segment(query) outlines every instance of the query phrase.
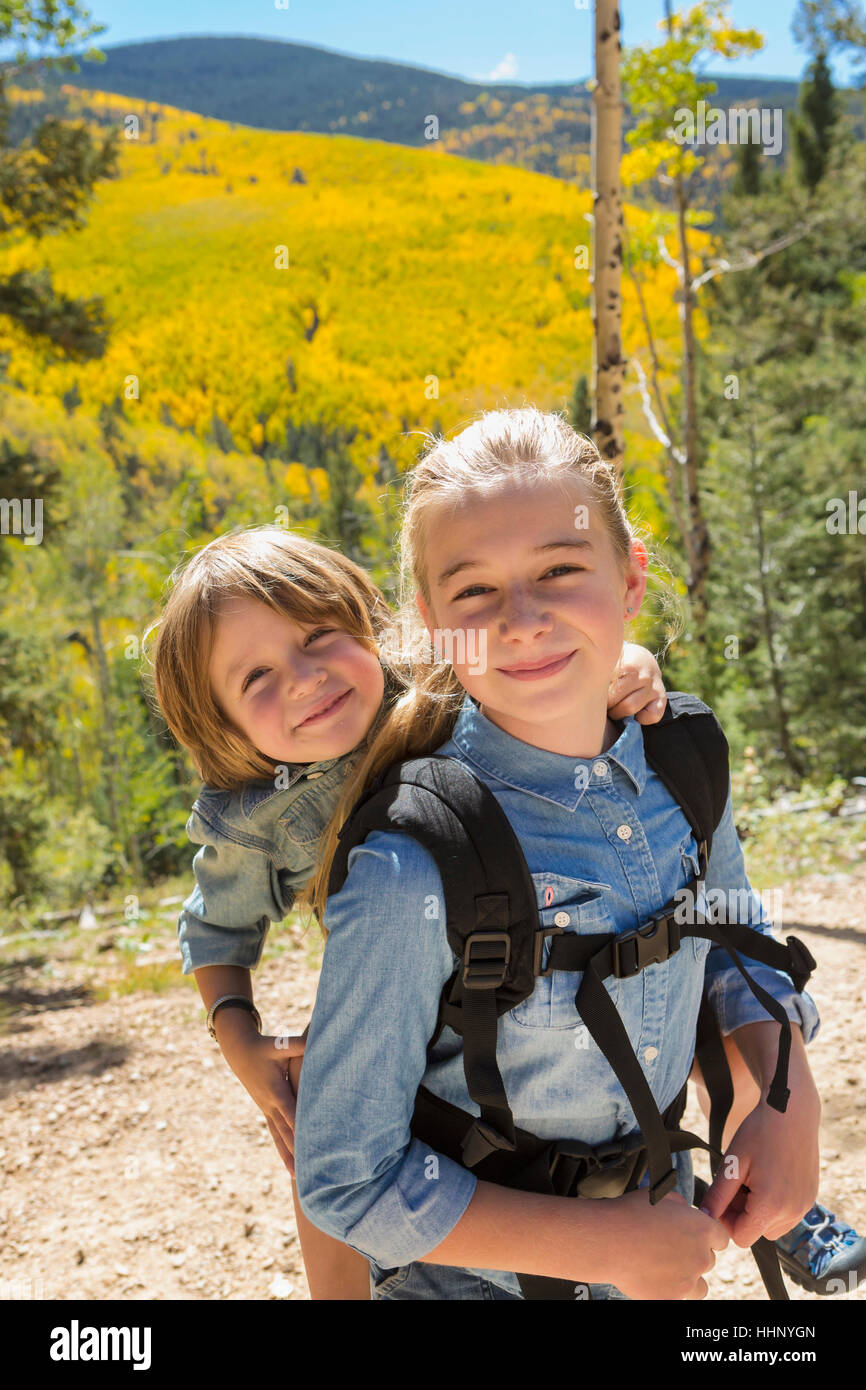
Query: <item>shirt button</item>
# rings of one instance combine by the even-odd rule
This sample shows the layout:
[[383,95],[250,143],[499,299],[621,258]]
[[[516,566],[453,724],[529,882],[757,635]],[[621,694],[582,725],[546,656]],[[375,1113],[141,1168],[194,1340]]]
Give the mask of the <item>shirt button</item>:
[[630,826],[623,824],[618,827],[616,833],[619,838],[624,841],[630,840],[632,836],[632,830]]
[[655,1060],[658,1055],[658,1049],[652,1046],[645,1048],[644,1055],[645,1061],[649,1063]]
[[564,927],[570,924],[570,917],[568,913],[564,911],[559,911],[555,914],[554,921],[555,925],[559,927]]
[[596,777],[604,777],[607,772],[607,764],[602,761],[596,761],[593,766],[593,772]]

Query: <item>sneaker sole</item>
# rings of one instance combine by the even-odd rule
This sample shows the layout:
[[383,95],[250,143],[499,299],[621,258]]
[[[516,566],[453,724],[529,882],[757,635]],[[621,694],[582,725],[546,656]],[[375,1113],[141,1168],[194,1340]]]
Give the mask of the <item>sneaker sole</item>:
[[[802,1265],[777,1246],[777,1252],[781,1268],[786,1275],[800,1287],[819,1296],[837,1296],[840,1292],[839,1283],[849,1284],[848,1274],[833,1274],[819,1277],[811,1275],[805,1271]],[[861,1282],[866,1271],[857,1270],[857,1285]],[[851,1292],[850,1287],[843,1291]],[[830,1283],[836,1287],[829,1288]]]

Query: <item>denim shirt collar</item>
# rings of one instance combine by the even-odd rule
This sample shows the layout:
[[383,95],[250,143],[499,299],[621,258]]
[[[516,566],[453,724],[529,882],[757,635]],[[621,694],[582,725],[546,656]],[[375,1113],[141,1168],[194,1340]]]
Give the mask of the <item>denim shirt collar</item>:
[[274,796],[282,794],[304,778],[313,774],[317,775],[330,769],[346,755],[307,764],[291,764],[275,765],[285,769],[278,785],[276,773],[273,778],[247,782],[241,790],[240,797],[241,811],[248,820],[259,808]]
[[470,763],[509,786],[548,799],[574,812],[587,789],[609,785],[609,780],[596,777],[593,771],[595,763],[613,763],[626,774],[639,794],[643,792],[647,775],[642,729],[632,715],[618,721],[621,731],[616,741],[607,751],[589,759],[577,758],[544,750],[519,740],[502,730],[483,715],[472,697],[467,696],[457,720],[451,740]]

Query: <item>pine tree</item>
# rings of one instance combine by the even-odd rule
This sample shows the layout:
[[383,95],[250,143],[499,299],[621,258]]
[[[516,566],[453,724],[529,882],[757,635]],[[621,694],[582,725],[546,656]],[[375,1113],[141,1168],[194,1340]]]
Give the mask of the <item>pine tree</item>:
[[[105,25],[78,28],[78,21],[87,21],[90,15],[73,0],[66,0],[62,17],[56,5],[38,5],[37,0],[1,0],[0,5],[0,42],[21,44],[13,60],[0,64],[0,235],[30,235],[40,240],[46,233],[83,226],[83,209],[91,198],[97,180],[117,176],[118,132],[111,131],[100,146],[83,126],[65,123],[49,114],[22,143],[12,146],[9,136],[10,110],[5,85],[48,68],[79,72],[78,64],[63,50],[105,30]],[[0,278],[0,312],[71,359],[81,361],[103,356],[108,330],[101,297],[75,300],[54,291],[50,272],[25,270]],[[29,59],[25,45],[33,41],[54,46],[60,54]],[[90,49],[82,56],[104,58],[98,50]]]
[[800,182],[813,191],[826,173],[834,128],[838,120],[837,98],[825,52],[819,51],[807,70],[807,74],[799,93],[799,111],[793,115],[792,130],[795,168]]

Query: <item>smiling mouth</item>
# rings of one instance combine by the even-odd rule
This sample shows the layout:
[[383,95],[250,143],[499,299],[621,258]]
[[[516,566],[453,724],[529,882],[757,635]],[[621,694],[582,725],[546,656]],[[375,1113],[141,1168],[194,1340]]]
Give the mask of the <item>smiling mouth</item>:
[[298,729],[305,728],[323,721],[339,712],[343,707],[353,692],[351,688],[335,696],[328,697],[320,705],[297,726]]
[[576,649],[557,657],[544,658],[539,662],[503,668],[497,668],[501,673],[514,679],[526,681],[533,681],[547,678],[564,669],[575,653]]

